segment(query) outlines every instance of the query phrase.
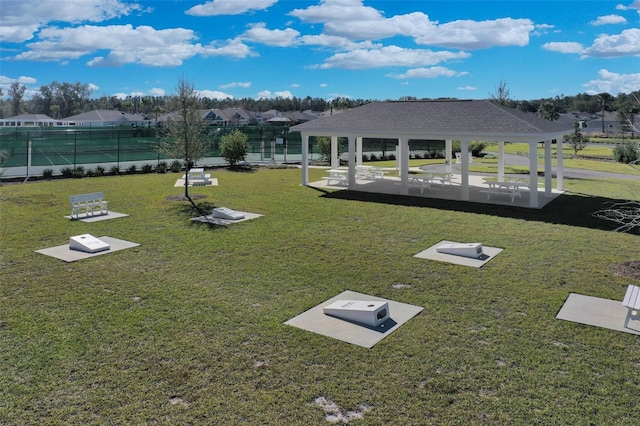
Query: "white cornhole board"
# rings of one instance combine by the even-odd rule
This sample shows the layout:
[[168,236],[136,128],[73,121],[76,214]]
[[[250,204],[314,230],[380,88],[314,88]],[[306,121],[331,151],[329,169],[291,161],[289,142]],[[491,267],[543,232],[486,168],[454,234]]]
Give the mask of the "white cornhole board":
[[390,317],[388,303],[384,301],[367,301],[345,300],[339,300],[323,308],[325,314],[341,319],[369,326],[376,327],[385,322]]
[[[361,293],[347,290],[328,300],[288,320],[284,324],[366,348],[371,348],[376,344],[421,312],[423,308],[418,306],[406,304]],[[325,313],[324,308],[340,300],[369,302],[379,302],[388,303],[388,312],[394,312],[384,322],[375,327],[340,319]]]
[[88,253],[94,253],[109,250],[111,245],[95,237],[90,234],[83,234],[79,235],[70,237],[69,242],[69,249],[74,250],[80,251]]
[[442,253],[473,258],[478,258],[482,257],[483,253],[483,248],[481,243],[443,243],[436,247],[436,252]]
[[221,207],[217,208],[214,208],[212,212],[212,217],[230,220],[238,220],[246,218],[244,214],[225,207]]
[[437,249],[446,244],[464,244],[459,242],[443,240],[438,243],[414,255],[414,257],[419,258],[451,263],[471,267],[480,268],[500,253],[504,249],[485,246],[482,247],[482,255],[476,258],[450,254],[441,252]]

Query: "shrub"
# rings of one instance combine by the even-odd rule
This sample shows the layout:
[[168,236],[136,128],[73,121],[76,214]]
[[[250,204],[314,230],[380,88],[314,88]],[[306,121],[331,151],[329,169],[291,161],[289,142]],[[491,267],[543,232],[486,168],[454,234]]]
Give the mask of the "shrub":
[[395,154],[389,154],[387,158],[389,159],[387,160],[394,160],[396,159]]
[[72,177],[73,175],[73,168],[69,167],[63,167],[60,169],[60,173],[61,173],[63,177]]
[[230,133],[222,136],[220,143],[220,156],[226,160],[232,168],[239,162],[245,160],[249,148],[248,141],[248,136],[240,130],[236,129]]
[[487,144],[484,142],[473,142],[469,144],[469,149],[472,154],[473,157],[480,157],[483,150],[486,148]]
[[142,167],[142,172],[145,173],[151,173],[153,170],[153,165],[149,164],[144,164]]
[[74,169],[73,175],[75,178],[79,178],[83,177],[85,173],[85,169],[84,166],[76,166],[75,171]]
[[365,162],[369,161],[369,156],[367,154],[363,154],[362,157],[362,161]]
[[127,171],[129,174],[133,174],[136,173],[137,168],[135,164],[131,164],[127,169]]
[[617,162],[629,164],[628,163],[638,160],[639,157],[638,150],[635,143],[629,142],[623,142],[625,143],[618,144],[613,150],[614,157]]
[[53,173],[53,169],[49,168],[43,170],[43,177],[47,179],[50,179],[52,177]]
[[97,165],[95,171],[95,176],[103,176],[105,172],[105,169],[101,165]]
[[159,173],[166,173],[168,169],[168,167],[167,162],[163,161],[159,162],[156,168],[156,172]]
[[370,161],[375,161],[377,160],[377,156],[373,153],[371,154],[370,155]]
[[182,169],[182,162],[179,160],[174,160],[170,165],[170,171],[176,173],[181,171]]
[[114,175],[120,174],[119,173],[119,167],[114,165],[110,169],[110,173]]
[[85,172],[85,176],[87,177],[91,177],[95,175],[94,171],[91,169],[87,169]]

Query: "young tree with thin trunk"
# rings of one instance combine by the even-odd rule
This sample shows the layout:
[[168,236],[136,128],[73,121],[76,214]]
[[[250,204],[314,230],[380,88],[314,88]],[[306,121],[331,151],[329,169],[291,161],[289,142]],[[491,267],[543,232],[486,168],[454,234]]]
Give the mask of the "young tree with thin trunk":
[[168,158],[179,158],[183,160],[185,165],[185,197],[190,200],[188,189],[188,170],[198,160],[204,157],[206,140],[204,123],[199,108],[199,97],[192,83],[181,78],[169,103],[169,108],[176,114],[167,121],[167,125],[164,136],[160,140],[158,150]]

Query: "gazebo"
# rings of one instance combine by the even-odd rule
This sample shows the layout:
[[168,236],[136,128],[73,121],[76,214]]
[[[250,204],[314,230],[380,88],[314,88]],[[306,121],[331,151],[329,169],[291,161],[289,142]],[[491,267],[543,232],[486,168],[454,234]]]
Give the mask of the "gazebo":
[[544,197],[552,197],[552,143],[557,142],[556,189],[563,192],[562,139],[567,130],[563,125],[486,100],[446,100],[442,101],[396,101],[374,102],[344,112],[291,127],[289,131],[302,133],[302,185],[309,186],[309,136],[331,136],[331,168],[338,168],[338,137],[348,137],[348,189],[357,190],[355,169],[362,161],[362,138],[396,139],[400,182],[399,195],[409,195],[409,165],[411,141],[428,140],[444,141],[447,167],[451,167],[451,155],[452,141],[459,141],[461,146],[460,165],[460,200],[469,202],[469,141],[498,142],[498,181],[504,180],[504,142],[527,143],[529,147],[529,207],[538,209],[538,162],[537,147],[539,143],[544,143]]

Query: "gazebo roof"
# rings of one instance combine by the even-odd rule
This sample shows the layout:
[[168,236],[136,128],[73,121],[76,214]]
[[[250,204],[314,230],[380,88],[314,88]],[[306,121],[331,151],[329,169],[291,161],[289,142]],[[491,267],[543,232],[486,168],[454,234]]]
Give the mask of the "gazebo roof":
[[302,132],[312,135],[345,136],[352,134],[364,137],[394,137],[403,136],[421,138],[459,139],[463,138],[477,140],[485,138],[488,140],[531,141],[554,139],[567,132],[566,126],[539,117],[530,113],[526,113],[485,100],[448,100],[446,101],[396,101],[374,102],[337,114],[294,126],[289,130]]

